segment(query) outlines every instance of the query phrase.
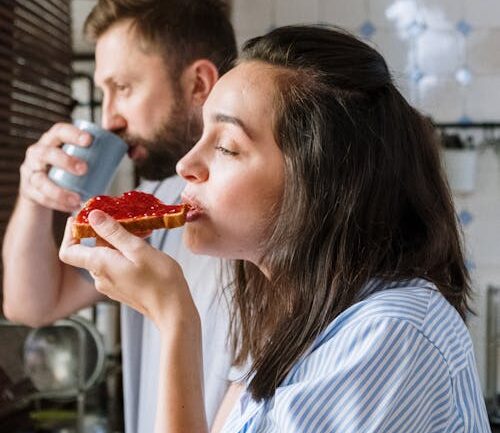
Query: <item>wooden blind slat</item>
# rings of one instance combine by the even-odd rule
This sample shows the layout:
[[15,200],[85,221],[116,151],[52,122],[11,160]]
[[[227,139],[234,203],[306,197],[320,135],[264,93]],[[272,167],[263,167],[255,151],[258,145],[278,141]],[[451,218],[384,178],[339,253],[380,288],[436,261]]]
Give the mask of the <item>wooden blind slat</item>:
[[9,27],[13,27],[13,19],[14,17],[13,8],[6,5],[2,4],[0,4],[0,19],[2,19],[2,27],[6,28]]
[[4,221],[8,221],[8,219],[10,216],[11,212],[8,210],[0,210],[0,220]]
[[67,68],[68,65],[67,60],[72,57],[72,53],[64,49],[65,45],[69,44],[69,40],[57,39],[57,36],[47,32],[41,32],[32,26],[19,19],[17,25],[11,28],[0,28],[1,36],[0,45],[15,51],[18,57],[26,50],[31,53],[34,53],[36,58],[48,64],[59,61]]
[[39,131],[35,129],[20,128],[13,123],[11,123],[9,118],[8,122],[11,128],[7,132],[11,135],[9,136],[17,139],[24,140],[24,143],[33,143],[39,139],[41,134],[52,125],[50,122],[47,122],[47,127],[43,130]]
[[8,194],[10,195],[2,195],[0,198],[0,210],[4,210],[10,212],[13,208],[13,204],[15,203],[16,195],[12,195]]
[[29,60],[56,67],[63,73],[67,72],[68,69],[66,61],[71,58],[71,54],[60,50],[58,47],[50,46],[52,45],[48,42],[35,37],[22,28],[17,28],[13,36],[14,40],[13,50],[15,48],[18,58],[27,57]]
[[1,154],[2,158],[7,159],[11,159],[21,161],[24,159],[25,151],[26,147],[35,142],[30,138],[15,136],[4,136],[0,140],[0,147],[2,147]]
[[17,186],[17,185],[19,181],[19,173],[13,172],[0,172],[0,183],[5,184],[12,184]]
[[[33,87],[35,86],[15,86],[12,91],[11,99],[14,104],[16,102],[43,107],[43,102],[45,97],[48,110],[58,113],[64,113],[67,111],[67,107],[72,104],[72,99],[67,96],[63,96],[59,93],[55,92],[51,89],[50,90],[45,86]],[[0,87],[4,87],[1,83]]]
[[[69,26],[71,20],[71,16],[68,10],[67,5],[61,5],[61,0],[34,0],[34,2],[41,6],[41,7],[51,11],[52,14],[61,20],[67,22]],[[29,0],[22,0],[25,1],[31,1]]]
[[48,79],[44,80],[41,76],[36,77],[31,71],[27,71],[23,74],[16,74],[26,79],[24,81],[16,78],[15,70],[12,72],[8,72],[0,69],[0,91],[3,91],[8,86],[11,93],[10,97],[15,99],[17,94],[24,94],[28,96],[44,98],[51,101],[56,104],[71,105],[72,99],[68,93],[62,91],[63,88],[60,84]]
[[25,30],[38,37],[43,37],[50,45],[55,47],[59,46],[65,52],[65,44],[68,40],[69,35],[66,32],[68,28],[68,25],[59,21],[55,21],[52,23],[42,20],[35,15],[28,9],[20,8],[16,20],[16,27]]
[[3,97],[0,91],[0,109],[4,110],[8,113],[26,113],[43,119],[45,118],[54,121],[54,119],[59,118],[68,108],[64,105],[59,105],[53,104],[47,101],[47,105],[44,106],[35,99],[30,99],[29,102],[20,98],[12,99]]
[[72,103],[72,99],[70,96],[62,94],[53,88],[49,82],[45,82],[41,83],[37,86],[33,85],[27,85],[24,83],[16,80],[13,85],[12,99],[23,100],[31,103],[31,98],[35,99],[38,98],[45,98],[49,102],[53,103],[56,106],[62,106],[66,109]]
[[47,122],[46,120],[42,120],[32,117],[33,116],[11,114],[9,119],[9,123],[14,127],[23,128],[27,128],[25,129],[31,128],[43,131],[46,129],[48,124],[52,124],[54,122]]
[[[45,80],[41,77],[36,77],[30,72],[23,74],[21,78],[25,78],[25,80],[21,80],[17,78],[15,73],[6,71],[0,69],[0,91],[4,92],[7,87],[11,93],[10,98],[17,99],[18,95],[22,95],[44,98],[58,105],[68,105],[72,103],[72,98],[64,90],[64,86],[51,80]],[[21,100],[24,97],[20,96]]]
[[37,76],[44,77],[50,77],[56,80],[67,80],[70,74],[71,70],[68,62],[70,55],[62,57],[53,57],[55,53],[51,51],[47,51],[44,55],[45,46],[41,52],[36,45],[30,46],[28,48],[15,46],[2,46],[0,43],[0,56],[6,59],[11,59],[12,68],[23,71],[24,69],[33,71],[33,73],[37,72],[42,73]]
[[7,169],[10,171],[16,172],[19,168],[19,167],[16,161],[15,160],[3,159],[0,162],[0,170],[3,171]]
[[7,110],[0,107],[0,116],[8,117],[10,123],[16,125],[20,125],[33,127],[37,128],[46,126],[48,120],[52,123],[58,122],[62,116],[52,115],[44,117],[40,115],[36,115],[26,112],[26,110]]
[[[12,194],[12,188],[9,187],[5,185],[1,184],[0,185],[0,195],[3,196],[8,194]],[[17,197],[17,193],[15,190],[14,196]]]
[[[37,17],[43,17],[44,21],[61,25],[70,26],[70,21],[71,17],[59,9],[53,6],[52,2],[45,0],[18,0],[18,7],[24,9],[28,11],[33,15]],[[69,35],[63,33],[63,37],[68,37]]]

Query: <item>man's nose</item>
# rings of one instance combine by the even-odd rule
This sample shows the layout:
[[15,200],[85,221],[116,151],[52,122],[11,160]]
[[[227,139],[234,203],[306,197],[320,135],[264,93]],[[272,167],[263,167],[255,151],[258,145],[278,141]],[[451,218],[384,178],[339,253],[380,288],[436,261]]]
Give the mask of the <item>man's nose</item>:
[[103,106],[102,116],[101,123],[102,127],[107,130],[116,132],[124,130],[127,126],[127,122],[124,116],[123,116],[111,108],[113,107],[107,107]]

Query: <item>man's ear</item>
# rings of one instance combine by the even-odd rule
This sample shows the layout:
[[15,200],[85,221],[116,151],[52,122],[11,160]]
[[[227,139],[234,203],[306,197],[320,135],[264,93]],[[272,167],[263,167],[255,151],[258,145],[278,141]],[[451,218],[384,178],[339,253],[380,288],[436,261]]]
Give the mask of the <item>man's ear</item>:
[[183,88],[186,89],[186,96],[189,102],[195,106],[202,106],[204,103],[219,77],[219,74],[217,68],[210,60],[204,59],[198,59],[186,68],[182,74],[181,80],[183,83]]

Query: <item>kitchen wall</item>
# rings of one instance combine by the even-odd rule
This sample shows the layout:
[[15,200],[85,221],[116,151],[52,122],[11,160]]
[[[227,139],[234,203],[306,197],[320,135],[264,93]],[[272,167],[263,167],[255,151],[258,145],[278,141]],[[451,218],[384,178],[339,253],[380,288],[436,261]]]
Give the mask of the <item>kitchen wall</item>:
[[[494,0],[233,0],[233,20],[239,44],[253,36],[261,34],[277,26],[296,23],[331,23],[347,28],[376,46],[384,54],[403,94],[415,105],[433,117],[438,122],[466,122],[500,121],[500,1]],[[475,346],[478,364],[483,385],[486,379],[486,324],[486,289],[489,284],[500,285],[500,184],[499,159],[491,146],[481,146],[483,135],[477,132],[475,144],[478,148],[477,173],[474,191],[467,193],[455,192],[455,202],[465,234],[469,267],[472,273],[476,290],[473,307],[478,314],[471,317],[469,322]],[[73,0],[74,22],[74,47],[79,52],[89,52],[93,48],[84,42],[81,36],[81,24],[96,0]],[[87,83],[78,80],[75,84],[75,96],[85,99]],[[124,167],[117,189],[124,189],[128,183],[129,167]],[[91,73],[93,66],[91,62],[77,62],[74,67]],[[85,108],[75,113],[76,118],[85,116]]]
[[431,114],[441,122],[500,119],[500,57],[500,3],[496,0],[270,0],[234,0],[234,23],[240,43],[252,36],[263,33],[276,26],[298,23],[332,23],[346,28],[370,41],[384,54],[403,92],[415,104]]

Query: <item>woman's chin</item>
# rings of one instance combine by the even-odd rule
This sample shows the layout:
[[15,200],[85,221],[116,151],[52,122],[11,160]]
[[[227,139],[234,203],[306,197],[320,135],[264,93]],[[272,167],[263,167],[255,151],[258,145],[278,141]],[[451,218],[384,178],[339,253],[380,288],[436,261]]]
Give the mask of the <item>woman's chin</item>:
[[228,242],[228,238],[232,238],[230,234],[223,234],[210,230],[205,226],[187,223],[183,229],[183,242],[187,249],[191,251],[193,254],[210,256],[225,259],[248,260],[248,253],[247,249],[235,248],[234,242]]
[[195,254],[199,254],[208,255],[209,250],[206,246],[201,240],[199,235],[199,231],[194,228],[194,227],[187,224],[184,229],[183,234],[183,240],[184,244],[191,252]]

